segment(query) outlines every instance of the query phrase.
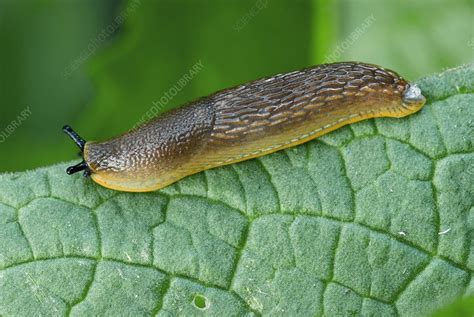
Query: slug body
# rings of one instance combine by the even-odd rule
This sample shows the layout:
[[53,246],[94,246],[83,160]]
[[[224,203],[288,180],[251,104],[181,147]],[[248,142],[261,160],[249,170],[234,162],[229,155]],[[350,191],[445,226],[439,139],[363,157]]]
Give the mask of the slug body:
[[[417,86],[411,84],[392,71],[368,64],[347,62],[321,65],[254,81],[221,91],[187,104],[180,108],[168,112],[135,129],[115,138],[102,142],[83,142],[83,162],[69,169],[68,174],[85,169],[94,181],[106,187],[123,191],[140,192],[158,190],[184,177],[208,169],[241,161],[260,156],[303,143],[347,124],[374,117],[402,117],[418,111],[426,101]],[[68,133],[78,137],[71,129]]]

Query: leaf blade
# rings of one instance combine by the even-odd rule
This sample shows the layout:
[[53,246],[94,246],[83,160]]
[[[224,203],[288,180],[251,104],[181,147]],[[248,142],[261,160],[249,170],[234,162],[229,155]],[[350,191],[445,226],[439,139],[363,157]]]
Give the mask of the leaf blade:
[[[0,315],[26,315],[33,312],[82,314],[103,313],[159,314],[172,313],[223,315],[262,314],[334,314],[367,313],[396,315],[427,314],[473,291],[474,250],[470,236],[473,229],[474,169],[473,88],[474,64],[417,81],[431,100],[421,112],[404,119],[377,119],[343,128],[315,141],[261,158],[194,175],[161,191],[143,194],[119,193],[102,188],[82,177],[66,177],[64,163],[27,173],[0,174]],[[461,84],[468,88],[464,91],[457,89]],[[66,288],[56,281],[67,281]]]

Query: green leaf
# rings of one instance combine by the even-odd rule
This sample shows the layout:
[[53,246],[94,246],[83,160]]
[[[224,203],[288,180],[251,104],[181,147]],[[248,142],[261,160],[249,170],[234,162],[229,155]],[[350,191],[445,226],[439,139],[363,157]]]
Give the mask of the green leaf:
[[107,190],[80,176],[68,176],[63,172],[68,163],[23,173],[0,175],[0,315],[161,315],[327,315],[425,315],[474,293],[474,246],[472,235],[474,226],[474,63],[417,81],[428,98],[428,104],[418,113],[402,119],[383,119],[370,120],[348,126],[306,144],[257,159],[196,174],[158,192],[135,194]]

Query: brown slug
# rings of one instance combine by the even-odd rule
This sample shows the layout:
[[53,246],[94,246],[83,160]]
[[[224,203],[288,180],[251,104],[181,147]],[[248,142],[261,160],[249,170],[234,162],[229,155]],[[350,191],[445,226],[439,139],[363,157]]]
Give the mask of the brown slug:
[[119,136],[103,142],[86,142],[67,125],[63,129],[83,151],[83,161],[67,169],[68,175],[82,170],[100,185],[120,191],[143,192],[160,189],[184,177],[204,170],[261,156],[306,142],[347,124],[374,117],[402,117],[418,111],[426,101],[418,87],[408,82],[393,71],[369,64],[348,62],[321,65],[257,80],[224,90],[186,104],[180,108],[164,113],[139,127]]

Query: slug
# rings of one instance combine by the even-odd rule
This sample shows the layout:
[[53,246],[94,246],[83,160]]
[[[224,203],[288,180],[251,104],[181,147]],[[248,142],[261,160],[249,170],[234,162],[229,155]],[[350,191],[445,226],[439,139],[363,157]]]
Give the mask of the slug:
[[203,97],[155,118],[139,127],[119,136],[103,142],[86,142],[69,125],[62,128],[82,150],[83,161],[67,169],[68,175],[82,170],[100,185],[120,191],[141,192],[157,190],[173,183],[186,176],[205,170],[261,156],[306,142],[347,124],[374,117],[403,117],[419,110],[426,102],[418,86],[409,83],[393,71],[370,64],[350,62],[320,65],[256,80]]

